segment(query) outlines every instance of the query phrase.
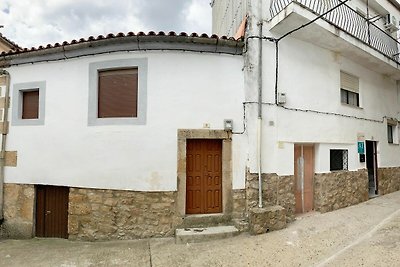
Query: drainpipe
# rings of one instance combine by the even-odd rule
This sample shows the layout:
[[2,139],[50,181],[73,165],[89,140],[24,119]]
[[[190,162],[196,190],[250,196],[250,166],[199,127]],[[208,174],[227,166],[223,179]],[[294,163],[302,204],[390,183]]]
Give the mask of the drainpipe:
[[3,131],[2,136],[2,140],[0,156],[0,225],[3,223],[4,219],[4,173],[5,161],[6,141],[8,129],[7,126],[8,116],[9,98],[10,80],[10,76],[8,72],[4,70],[3,69],[0,73],[0,75],[1,75],[5,76],[6,80],[5,100],[4,107]]
[[262,135],[262,54],[263,48],[262,50],[263,23],[261,20],[258,24],[259,28],[259,44],[258,75],[258,116],[257,123],[258,121],[257,142],[258,172],[259,196],[259,200],[258,207],[261,208],[263,207],[262,186],[262,151],[261,147]]

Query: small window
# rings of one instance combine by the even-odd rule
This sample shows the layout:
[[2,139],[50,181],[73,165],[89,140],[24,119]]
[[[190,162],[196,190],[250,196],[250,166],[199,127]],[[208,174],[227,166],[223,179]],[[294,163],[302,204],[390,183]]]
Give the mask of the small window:
[[387,125],[388,142],[389,143],[393,144],[393,143],[394,138],[393,140],[394,133],[393,135],[394,131],[394,126],[390,124]]
[[387,133],[388,143],[390,144],[394,144],[398,145],[399,143],[399,125],[397,120],[395,120],[389,119],[387,122]]
[[359,78],[344,72],[340,72],[341,94],[341,103],[350,105],[358,107],[360,106],[359,95]]
[[34,89],[36,90],[22,91],[22,119],[38,119],[39,117],[39,89]]
[[107,118],[130,117],[137,117],[138,82],[138,69],[125,69],[123,70],[114,70],[98,71],[98,78],[98,118]]
[[18,83],[13,85],[12,90],[12,119],[11,124],[15,126],[42,125],[44,125],[45,121],[45,105],[46,85],[46,81],[34,81],[36,82]]
[[330,169],[331,171],[344,170],[348,170],[348,150],[333,149],[331,150],[330,151]]

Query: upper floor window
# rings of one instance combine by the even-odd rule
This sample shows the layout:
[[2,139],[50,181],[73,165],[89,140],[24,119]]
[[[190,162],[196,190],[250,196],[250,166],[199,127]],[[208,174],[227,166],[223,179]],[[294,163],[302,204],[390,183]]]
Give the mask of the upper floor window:
[[39,117],[39,91],[38,89],[35,89],[27,91],[22,91],[22,119],[38,119]]
[[137,67],[132,69],[123,69],[99,71],[98,74],[98,118],[107,118],[130,117],[137,117],[137,107],[138,85],[138,71]]
[[360,106],[359,91],[359,78],[357,77],[341,71],[340,74],[341,97],[341,103],[350,105],[358,107]]
[[19,83],[13,85],[12,110],[12,125],[43,125],[45,118],[45,97],[46,81],[40,81],[38,82]]
[[145,124],[146,120],[147,98],[147,58],[140,58],[138,59],[125,59],[96,62],[89,64],[89,96],[88,125],[114,125]]

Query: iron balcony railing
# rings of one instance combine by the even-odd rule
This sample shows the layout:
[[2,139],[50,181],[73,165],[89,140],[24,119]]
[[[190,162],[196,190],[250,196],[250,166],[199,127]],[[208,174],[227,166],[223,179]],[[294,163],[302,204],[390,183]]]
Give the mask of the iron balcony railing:
[[[324,20],[373,48],[387,57],[393,60],[397,63],[399,63],[399,47],[400,43],[386,32],[357,12],[345,3],[323,16]],[[321,15],[343,2],[339,0],[273,0],[271,3],[270,10],[271,16],[274,17],[286,7],[293,2],[310,11],[317,15]]]

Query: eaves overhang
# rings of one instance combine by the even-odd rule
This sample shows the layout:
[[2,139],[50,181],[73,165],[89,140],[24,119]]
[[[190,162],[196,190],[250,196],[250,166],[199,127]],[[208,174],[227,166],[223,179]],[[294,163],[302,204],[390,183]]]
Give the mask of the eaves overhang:
[[177,34],[173,32],[166,34],[162,32],[157,33],[153,32],[146,34],[142,32],[135,34],[131,32],[127,34],[120,33],[116,35],[110,34],[106,36],[90,37],[87,39],[73,40],[70,42],[57,43],[53,45],[41,46],[29,49],[25,48],[0,54],[0,67],[7,67],[15,65],[62,60],[86,56],[117,52],[132,51],[152,51],[157,50],[198,52],[205,53],[214,53],[236,55],[242,55],[244,44],[243,40],[235,40],[234,38],[220,37],[215,35],[209,36],[205,34],[199,35],[194,33],[190,35],[183,33]]

